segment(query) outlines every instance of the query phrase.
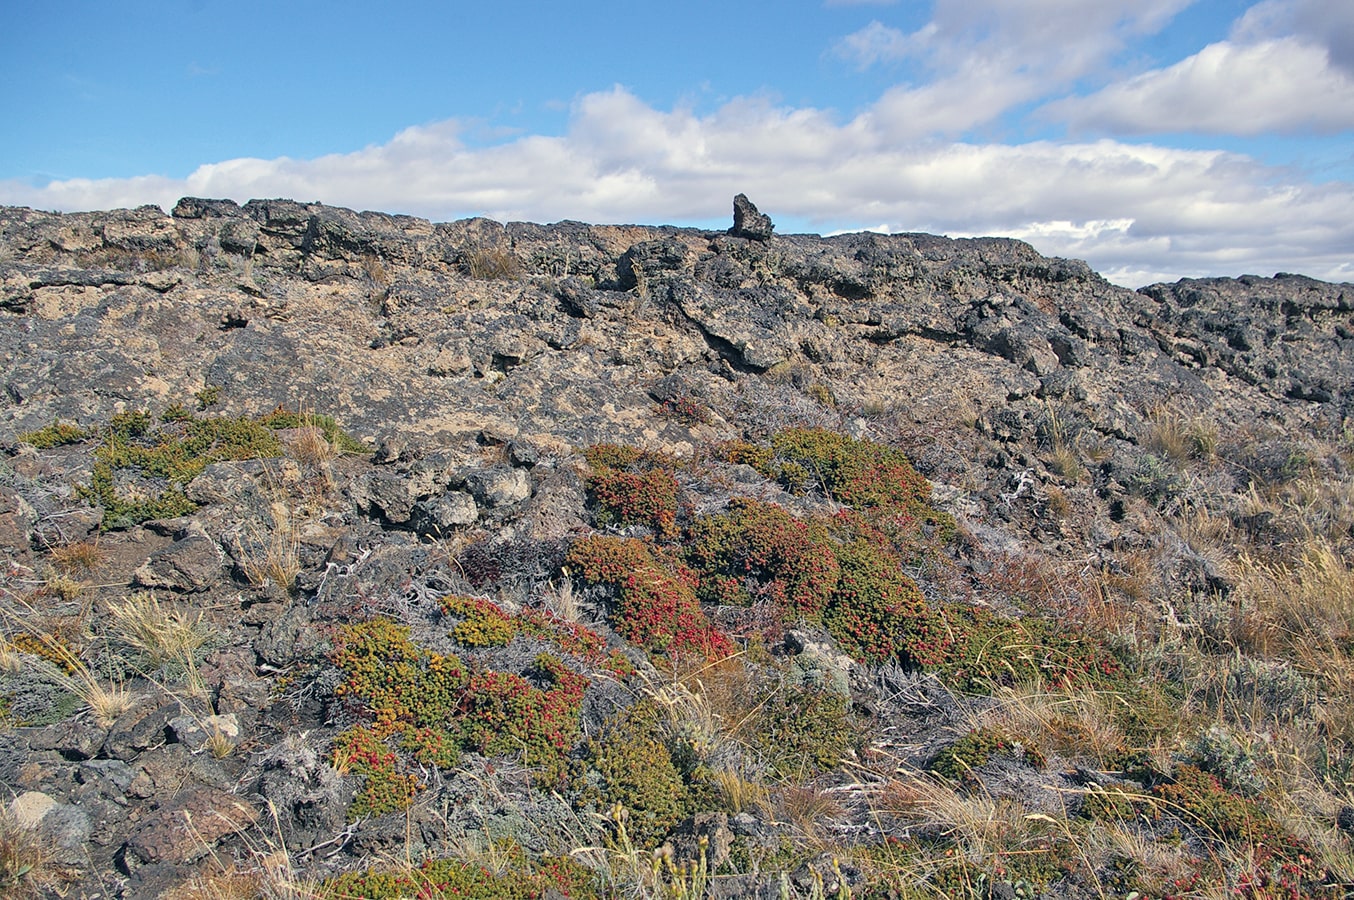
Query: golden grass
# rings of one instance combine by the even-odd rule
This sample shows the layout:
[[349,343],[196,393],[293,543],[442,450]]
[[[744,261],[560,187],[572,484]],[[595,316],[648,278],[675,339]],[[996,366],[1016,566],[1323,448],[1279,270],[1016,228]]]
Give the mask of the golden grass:
[[204,745],[209,754],[216,759],[223,759],[231,755],[235,751],[235,746],[226,735],[219,730],[212,729]]
[[1145,444],[1148,449],[1178,464],[1183,464],[1192,460],[1211,459],[1217,455],[1220,441],[1219,430],[1215,423],[1202,416],[1185,416],[1164,406],[1160,406],[1148,411],[1148,430],[1145,436]]
[[123,684],[111,681],[106,684],[93,673],[87,664],[67,648],[46,636],[39,636],[62,661],[61,667],[45,659],[39,659],[34,663],[50,679],[79,698],[90,710],[96,722],[102,727],[109,727],[124,713],[134,705],[134,700]]
[[249,523],[244,527],[245,551],[240,563],[249,582],[256,587],[262,587],[271,582],[286,591],[291,590],[301,569],[299,554],[299,538],[297,522],[286,504],[275,500],[269,507],[272,528],[265,529],[256,523]]
[[299,875],[284,849],[269,851],[253,851],[246,860],[221,861],[213,854],[204,865],[203,871],[164,893],[163,900],[321,900],[325,895],[317,878]]
[[69,576],[92,573],[107,563],[108,555],[99,545],[97,540],[78,542],[52,548],[48,555],[49,560],[58,571]]
[[1168,887],[1174,880],[1186,878],[1198,866],[1192,850],[1182,842],[1160,841],[1150,832],[1126,824],[1107,822],[1088,832],[1085,840],[1088,856],[1127,860],[1149,896],[1159,896],[1168,893]]
[[968,792],[942,779],[918,775],[890,781],[880,792],[876,801],[877,809],[918,826],[938,829],[947,835],[965,857],[983,859],[1020,844],[1030,833],[1032,820],[1028,817],[1026,809],[1013,799],[994,797],[984,792]]
[[[121,683],[110,680],[106,683],[92,672],[88,664],[61,638],[43,630],[40,624],[45,619],[30,605],[21,599],[16,602],[23,614],[16,613],[13,609],[0,608],[0,616],[9,621],[20,630],[16,638],[22,637],[31,643],[28,659],[43,675],[80,699],[90,710],[98,724],[107,728],[135,702]],[[14,642],[3,642],[10,654],[16,649]]]
[[293,459],[302,464],[317,468],[321,467],[331,462],[341,454],[340,448],[327,438],[323,429],[313,425],[306,425],[292,430],[284,441],[285,447]]
[[665,728],[671,742],[684,744],[702,760],[711,757],[730,736],[724,717],[711,700],[698,681],[673,681],[667,684],[646,686],[643,691],[665,714]]
[[61,873],[53,866],[52,848],[45,838],[35,829],[17,818],[8,805],[0,804],[0,896],[16,898],[43,897],[59,886]]
[[138,592],[130,595],[121,603],[109,603],[109,628],[122,642],[142,653],[156,667],[173,660],[191,660],[194,653],[210,638],[210,631],[203,622],[201,613],[190,615],[162,604],[152,592]]
[[1037,684],[997,688],[992,695],[994,703],[972,717],[972,727],[992,727],[1032,745],[1046,754],[1056,753],[1073,760],[1091,759],[1103,768],[1114,754],[1124,747],[1126,738],[1116,719],[1116,710],[1126,702],[1121,694],[1086,687],[1061,691],[1049,690]]
[[524,271],[523,263],[510,252],[497,249],[476,249],[465,255],[464,260],[465,270],[472,278],[484,280],[515,280],[521,277]]
[[788,784],[777,789],[772,797],[776,818],[791,825],[797,833],[810,840],[818,841],[823,839],[822,827],[831,820],[843,816],[845,808],[828,792],[811,784]]
[[542,602],[545,609],[567,622],[578,622],[580,618],[580,610],[572,579],[566,571],[558,581],[551,581],[543,593]]
[[724,767],[714,771],[711,776],[711,781],[720,795],[727,810],[734,814],[755,810],[764,813],[772,808],[770,792],[766,785],[758,780],[745,778],[743,774],[732,768]]
[[20,649],[0,635],[0,673],[11,674],[16,674],[23,670],[24,662],[20,655]]
[[64,601],[73,600],[83,592],[86,586],[84,582],[63,572],[57,571],[51,571],[45,579],[42,589],[44,593],[58,598]]

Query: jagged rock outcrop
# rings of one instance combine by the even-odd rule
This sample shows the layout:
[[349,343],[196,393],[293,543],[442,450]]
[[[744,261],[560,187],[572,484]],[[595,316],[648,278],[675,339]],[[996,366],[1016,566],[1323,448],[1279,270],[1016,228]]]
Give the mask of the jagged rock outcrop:
[[[950,240],[923,235],[741,236],[668,228],[427,221],[282,201],[227,202],[184,199],[169,217],[153,209],[63,216],[13,208],[0,213],[5,313],[16,318],[3,334],[7,404],[0,414],[0,435],[9,438],[57,419],[90,423],[138,402],[179,402],[206,386],[219,387],[226,408],[259,410],[301,401],[336,414],[359,433],[383,438],[415,427],[426,440],[460,440],[486,429],[532,441],[582,444],[603,436],[654,441],[662,430],[642,423],[648,383],[682,372],[696,389],[726,393],[730,376],[787,369],[803,377],[850,382],[838,400],[861,405],[899,402],[898,384],[942,383],[951,399],[1038,402],[1081,394],[1106,433],[1126,434],[1137,417],[1126,411],[1168,399],[1239,416],[1287,409],[1290,398],[1324,404],[1337,416],[1346,411],[1352,377],[1342,358],[1354,323],[1347,287],[1292,277],[1190,282],[1132,292],[1108,284],[1079,262],[1044,259],[1024,243],[1003,239]],[[474,278],[473,260],[492,257],[524,273],[519,279]]]
[[733,235],[753,240],[766,241],[771,238],[774,226],[769,216],[761,214],[745,194],[740,193],[733,198],[734,223],[728,232]]
[[[724,510],[739,496],[806,513],[840,509],[837,497],[802,497],[749,465],[712,459],[713,442],[815,424],[902,446],[934,484],[935,502],[958,521],[945,575],[922,580],[928,602],[949,591],[997,608],[1015,592],[986,582],[995,561],[1037,552],[1151,590],[1224,597],[1232,587],[1220,562],[1159,525],[1196,495],[1238,493],[1302,455],[1297,435],[1340,435],[1354,400],[1354,288],[1288,275],[1183,281],[1131,291],[1110,284],[1079,261],[1045,258],[1024,242],[1001,238],[949,239],[921,234],[782,235],[741,193],[728,231],[638,226],[431,221],[282,200],[181,200],[169,216],[154,207],[73,215],[0,208],[0,548],[5,591],[35,598],[52,621],[136,615],[132,597],[155,596],[161,619],[212,635],[189,650],[193,696],[169,695],[155,679],[190,678],[181,658],[143,659],[124,707],[75,717],[69,692],[41,676],[60,654],[28,639],[25,654],[48,661],[4,678],[5,713],[21,725],[0,731],[0,780],[82,876],[86,894],[150,897],[186,880],[202,860],[277,838],[300,870],[331,875],[361,856],[435,848],[452,826],[496,840],[531,822],[565,826],[573,811],[519,767],[476,756],[452,774],[428,775],[430,796],[405,818],[353,815],[353,780],[331,754],[338,723],[352,720],[332,658],[338,628],[376,613],[415,626],[438,653],[455,644],[436,612],[446,594],[492,595],[508,616],[549,596],[562,608],[584,607],[622,660],[648,674],[648,660],[607,627],[602,592],[574,594],[565,560],[570,543],[604,525],[590,512],[581,449],[597,443],[629,444],[699,462],[709,482],[682,475],[686,517]],[[786,631],[773,646],[794,678],[816,684],[878,725],[876,744],[901,766],[919,768],[960,730],[966,712],[936,681],[889,667],[865,672],[820,629]],[[95,485],[105,474],[128,504],[152,500],[158,474],[104,473],[94,444],[116,418],[260,417],[281,407],[301,417],[272,434],[269,453],[204,458],[229,437],[215,435],[167,514],[113,519]],[[684,819],[666,846],[670,854],[726,860],[734,837],[777,847],[786,824],[746,812]],[[1199,422],[1185,457],[1222,433],[1246,449],[1245,464],[1186,480],[1166,466],[1168,425]],[[580,713],[591,736],[635,698],[617,677],[590,685]],[[547,684],[529,636],[520,646],[476,645],[476,664],[527,673],[533,690]],[[1009,781],[1051,809],[1073,792],[1068,774],[1019,771]],[[1228,527],[1285,541],[1273,515],[1235,503]],[[340,455],[305,414],[332,416],[371,453]],[[52,554],[89,541],[97,545],[97,580]],[[71,440],[35,437],[55,422],[78,430]],[[808,886],[824,873],[809,865],[794,876]],[[751,876],[730,890],[769,891]]]

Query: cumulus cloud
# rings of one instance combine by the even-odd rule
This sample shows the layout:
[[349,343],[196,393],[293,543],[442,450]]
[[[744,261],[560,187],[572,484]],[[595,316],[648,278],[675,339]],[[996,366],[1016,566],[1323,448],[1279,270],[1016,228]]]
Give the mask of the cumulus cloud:
[[1354,76],[1354,5],[1326,0],[1266,0],[1248,10],[1233,28],[1231,39],[1243,43],[1254,43],[1268,39],[1293,35],[1326,49],[1331,63]]
[[875,109],[844,122],[821,110],[780,107],[762,98],[740,98],[704,116],[687,109],[659,110],[619,87],[578,99],[568,129],[562,136],[526,135],[489,147],[468,147],[456,121],[407,128],[385,144],[315,159],[238,159],[202,166],[187,177],[61,181],[39,188],[0,183],[0,201],[46,208],[95,209],[153,203],[168,208],[182,195],[236,198],[281,196],[444,219],[475,215],[542,221],[570,218],[599,222],[709,222],[725,218],[731,195],[744,190],[770,215],[823,230],[882,225],[890,230],[1025,236],[1045,253],[1081,257],[1122,284],[1197,275],[1287,270],[1342,280],[1354,278],[1348,247],[1354,246],[1354,185],[1341,182],[1315,185],[1240,155],[1115,142],[1036,142],[1014,145],[895,140]]
[[900,84],[890,89],[872,111],[897,140],[932,133],[956,136],[993,121],[1012,108],[1041,99],[1102,68],[1131,38],[1159,31],[1190,0],[1100,0],[1092,5],[1079,0],[937,0],[931,20],[910,34],[876,21],[834,43],[833,53],[861,68],[910,60],[932,73],[924,84]]
[[1045,107],[1046,116],[1066,121],[1074,127],[1101,129],[1114,133],[1140,134],[1179,131],[1242,135],[1256,135],[1269,132],[1302,132],[1335,133],[1354,127],[1354,77],[1330,63],[1327,49],[1292,36],[1246,45],[1219,41],[1170,67],[1145,73],[1108,87],[1091,96],[1060,101]]

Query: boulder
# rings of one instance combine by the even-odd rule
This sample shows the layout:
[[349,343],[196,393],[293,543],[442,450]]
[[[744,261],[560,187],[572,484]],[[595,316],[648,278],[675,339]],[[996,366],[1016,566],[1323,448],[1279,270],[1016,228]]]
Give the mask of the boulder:
[[150,815],[141,825],[128,843],[128,855],[141,863],[159,863],[184,864],[193,862],[211,853],[222,838],[249,828],[259,819],[259,812],[253,805],[240,796],[212,788],[189,789]]
[[730,235],[763,242],[770,240],[774,227],[771,218],[758,211],[756,206],[742,192],[735,196],[733,203],[733,225],[729,230]]
[[211,539],[199,523],[191,522],[176,533],[174,542],[164,549],[152,554],[134,574],[134,583],[141,588],[164,589],[186,593],[207,591],[222,579],[225,558],[218,543]]
[[466,487],[477,502],[489,508],[503,507],[518,503],[529,498],[532,491],[531,479],[526,471],[508,466],[495,466],[468,472],[465,477]]

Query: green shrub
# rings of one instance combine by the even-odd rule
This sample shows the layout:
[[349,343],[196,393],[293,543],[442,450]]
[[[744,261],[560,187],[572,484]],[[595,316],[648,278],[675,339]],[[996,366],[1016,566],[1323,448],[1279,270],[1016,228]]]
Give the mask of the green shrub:
[[420,900],[443,900],[448,897],[463,900],[538,900],[549,894],[560,895],[578,900],[601,896],[595,873],[567,857],[552,857],[533,862],[526,859],[518,848],[508,869],[496,873],[471,862],[449,858],[426,861],[417,868],[388,871],[376,869],[346,874],[327,879],[317,892],[322,900],[404,900],[411,897]]
[[931,486],[899,449],[817,428],[798,428],[782,431],[772,436],[768,453],[737,441],[723,446],[722,454],[731,461],[746,462],[796,494],[817,490],[851,508],[878,531],[888,536],[899,550],[910,556],[926,553],[936,544],[951,541],[958,532],[954,518],[930,505]]
[[732,641],[709,623],[697,599],[694,575],[683,566],[661,562],[651,545],[639,540],[604,536],[592,536],[577,542],[567,555],[565,564],[590,584],[611,586],[617,594],[612,626],[630,642],[651,652],[699,653],[711,658],[720,658],[734,652]]
[[344,731],[335,740],[331,755],[333,767],[342,774],[352,773],[364,777],[364,785],[348,809],[349,820],[378,815],[409,808],[420,785],[416,776],[398,772],[398,758],[378,732],[370,728],[358,726]]
[[700,574],[699,596],[704,601],[727,605],[748,605],[761,599],[790,615],[818,622],[838,580],[838,562],[825,526],[804,522],[778,506],[747,499],[735,499],[726,513],[703,518],[693,527],[686,561]]
[[55,422],[40,429],[19,434],[19,440],[30,444],[39,449],[49,449],[56,446],[77,443],[87,439],[92,436],[94,432],[72,424]]
[[698,400],[689,396],[681,395],[664,400],[659,408],[660,414],[689,427],[700,424],[709,424],[712,419],[710,411]]
[[[1126,821],[1154,820],[1160,823],[1182,822],[1206,847],[1224,849],[1232,859],[1246,861],[1241,871],[1232,874],[1236,896],[1263,897],[1335,898],[1343,896],[1343,888],[1336,886],[1337,878],[1314,862],[1319,857],[1311,845],[1288,830],[1273,815],[1261,798],[1244,797],[1227,789],[1220,777],[1193,766],[1181,763],[1171,777],[1154,786],[1146,797],[1099,789],[1087,796],[1083,809],[1086,815],[1096,819]],[[1195,872],[1195,880],[1217,878],[1220,873]]]
[[[876,508],[899,508],[919,515],[929,511],[930,485],[912,466],[905,454],[898,450],[868,441],[861,441],[824,429],[788,429],[773,436],[771,442],[774,458],[772,465],[780,467],[763,473],[773,477],[781,476],[792,490],[815,486],[840,502],[860,511]],[[799,466],[786,477],[786,466],[791,464]],[[801,471],[807,473],[807,483],[797,477]]]
[[771,467],[773,454],[770,448],[764,445],[741,440],[733,440],[716,444],[713,449],[713,455],[717,458],[733,464],[749,465],[765,475],[773,471]]
[[1003,754],[1019,755],[1024,762],[1039,769],[1045,764],[1045,757],[1037,748],[1018,743],[1001,730],[989,727],[980,727],[965,734],[959,740],[942,750],[931,763],[931,771],[955,781],[967,781],[971,779],[971,772],[985,764],[994,757]]
[[372,720],[370,732],[377,741],[398,738],[400,747],[422,763],[444,768],[455,764],[462,749],[472,749],[487,755],[519,755],[527,765],[536,766],[547,781],[558,781],[565,772],[565,757],[578,741],[580,709],[588,678],[569,669],[559,658],[547,653],[538,654],[530,674],[542,687],[522,675],[488,670],[471,672],[454,656],[433,653],[411,641],[408,627],[381,618],[343,626],[337,634],[332,659],[346,677],[334,692],[341,697],[351,697]]
[[914,582],[902,570],[900,560],[889,548],[877,542],[861,538],[838,547],[836,552],[839,569],[837,583],[823,616],[824,624],[846,652],[862,662],[881,664],[894,659],[916,667],[932,664],[943,658],[945,646],[935,646],[939,635],[943,634],[940,621],[925,601]]
[[604,444],[588,448],[584,453],[591,469],[586,481],[589,495],[595,505],[598,524],[640,525],[652,528],[661,535],[671,537],[676,534],[677,508],[677,483],[671,462],[665,457],[617,445]]
[[1341,895],[1330,872],[1321,870],[1314,861],[1318,857],[1312,846],[1283,827],[1256,798],[1243,797],[1227,790],[1218,776],[1189,765],[1179,765],[1171,782],[1156,786],[1152,792],[1167,803],[1154,806],[1154,814],[1178,816],[1202,832],[1206,841],[1242,842],[1249,848],[1250,870],[1245,873],[1238,893],[1242,896],[1336,897]]
[[618,650],[609,650],[607,643],[598,633],[579,623],[568,621],[547,610],[525,608],[510,616],[494,603],[485,599],[453,595],[441,599],[443,613],[460,620],[450,632],[450,636],[466,647],[507,646],[518,633],[550,642],[563,652],[576,657],[590,665],[623,677],[634,674],[633,664]]
[[[274,430],[309,425],[323,429],[327,437],[345,452],[366,452],[358,442],[340,430],[331,417],[287,412],[280,408],[256,421],[247,417],[199,417],[179,404],[168,408],[158,422],[145,410],[115,414],[102,433],[89,483],[79,493],[104,508],[103,530],[128,527],[149,520],[185,515],[196,508],[183,492],[183,487],[211,464],[222,461],[277,457],[283,452]],[[133,491],[119,486],[119,473],[146,482]]]
[[566,755],[578,741],[580,707],[589,679],[572,671],[553,655],[542,653],[537,656],[531,674],[547,688],[536,688],[530,680],[513,673],[486,671],[475,674],[469,683],[459,714],[463,741],[485,755],[521,754],[527,764],[541,767],[553,781],[562,775]]
[[453,595],[442,599],[441,603],[444,613],[461,619],[450,632],[450,636],[464,647],[507,646],[518,632],[518,627],[514,618],[509,616],[493,603],[484,599]]
[[619,805],[629,812],[625,827],[636,847],[647,848],[658,844],[687,812],[689,797],[688,788],[665,743],[661,712],[652,700],[644,700],[628,708],[612,721],[600,737],[588,742],[586,760],[592,775],[585,778],[580,791],[580,801],[605,811]]
[[783,686],[763,700],[755,738],[773,773],[789,777],[803,777],[838,766],[850,749],[854,729],[851,721],[849,700],[840,694],[811,685]]

